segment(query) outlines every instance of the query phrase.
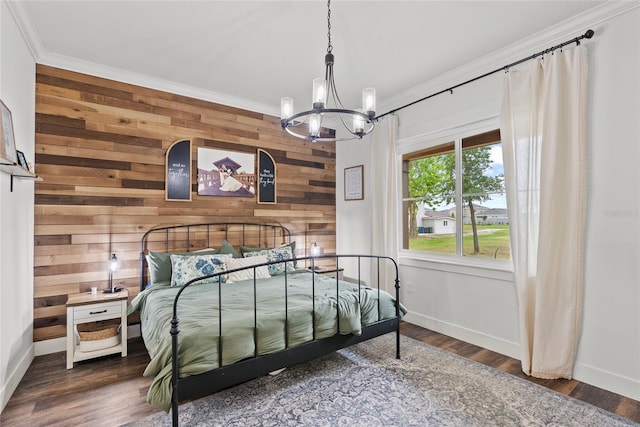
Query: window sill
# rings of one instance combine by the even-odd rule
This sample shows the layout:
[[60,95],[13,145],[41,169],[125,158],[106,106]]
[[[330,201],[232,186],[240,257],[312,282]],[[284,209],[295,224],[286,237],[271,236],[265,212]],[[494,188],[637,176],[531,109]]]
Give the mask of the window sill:
[[512,282],[514,281],[513,272],[513,266],[511,261],[480,259],[475,258],[442,255],[412,251],[401,250],[399,256],[399,265],[425,269],[435,270],[467,275],[490,278]]

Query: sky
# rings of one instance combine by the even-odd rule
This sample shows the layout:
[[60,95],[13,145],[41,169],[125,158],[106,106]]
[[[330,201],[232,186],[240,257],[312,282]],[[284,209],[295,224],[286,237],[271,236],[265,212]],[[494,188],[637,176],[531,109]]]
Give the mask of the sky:
[[[502,146],[492,146],[491,151],[490,158],[492,162],[492,168],[488,175],[496,176],[504,173]],[[481,205],[492,208],[506,208],[506,194],[498,195],[494,195],[490,201],[484,202]]]

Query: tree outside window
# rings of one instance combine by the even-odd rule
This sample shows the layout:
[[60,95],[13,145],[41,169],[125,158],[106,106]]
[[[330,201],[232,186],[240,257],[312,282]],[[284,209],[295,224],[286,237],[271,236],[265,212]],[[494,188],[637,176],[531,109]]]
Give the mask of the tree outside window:
[[463,138],[403,156],[404,186],[403,206],[406,217],[404,222],[403,245],[404,249],[501,259],[510,259],[509,232],[499,131],[494,131]]

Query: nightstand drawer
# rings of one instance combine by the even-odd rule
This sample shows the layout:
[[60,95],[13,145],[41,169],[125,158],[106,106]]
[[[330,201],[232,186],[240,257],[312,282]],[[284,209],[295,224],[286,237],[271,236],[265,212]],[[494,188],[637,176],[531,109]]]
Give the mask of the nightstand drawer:
[[74,307],[74,323],[82,323],[110,319],[120,317],[122,313],[122,304],[119,300],[114,302],[94,304]]

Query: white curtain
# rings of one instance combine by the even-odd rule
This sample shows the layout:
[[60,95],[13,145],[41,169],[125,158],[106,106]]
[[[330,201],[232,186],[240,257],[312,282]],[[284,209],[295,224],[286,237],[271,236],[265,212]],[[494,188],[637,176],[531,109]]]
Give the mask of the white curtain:
[[583,243],[585,188],[585,126],[587,66],[585,47],[580,46],[531,61],[506,73],[501,121],[501,129],[511,237],[511,246],[518,300],[523,372],[539,378],[571,378],[581,329],[583,274]]
[[[398,122],[397,116],[390,115],[384,117],[376,126],[371,138],[370,149],[370,163],[371,171],[366,175],[370,177],[372,226],[371,235],[371,254],[382,255],[390,256],[397,261],[398,248],[397,237],[397,186],[396,182],[397,158],[397,144]],[[384,263],[380,271],[380,277],[381,283],[388,292],[394,295],[393,280],[395,276],[395,270],[390,268],[390,264]],[[373,284],[377,283],[377,276],[378,272],[377,265],[371,265],[371,280]]]

